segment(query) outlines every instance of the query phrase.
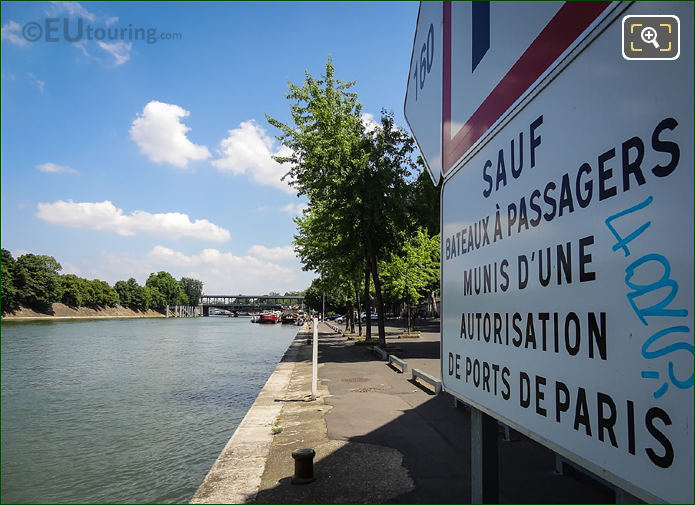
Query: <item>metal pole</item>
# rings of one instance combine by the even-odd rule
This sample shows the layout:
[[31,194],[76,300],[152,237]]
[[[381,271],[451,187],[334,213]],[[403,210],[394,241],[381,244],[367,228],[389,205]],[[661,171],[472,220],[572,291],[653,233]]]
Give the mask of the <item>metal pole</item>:
[[325,293],[324,291],[322,298],[322,321],[325,321]]
[[471,503],[479,504],[486,503],[499,503],[499,498],[497,430],[498,423],[494,418],[475,408],[470,407],[471,431]]
[[313,321],[313,333],[312,356],[312,399],[317,399],[317,379],[318,345],[318,320],[314,316]]

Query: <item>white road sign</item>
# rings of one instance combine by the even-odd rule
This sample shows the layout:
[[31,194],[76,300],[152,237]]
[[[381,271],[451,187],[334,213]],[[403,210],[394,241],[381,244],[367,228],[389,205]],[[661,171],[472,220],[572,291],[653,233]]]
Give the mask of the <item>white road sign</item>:
[[[693,215],[693,3],[637,2],[623,5],[602,18],[590,44],[583,42],[558,69],[536,79],[527,97],[511,95],[498,107],[499,117],[466,148],[448,171],[442,192],[442,382],[446,390],[647,501],[693,503],[693,357]],[[667,61],[636,61],[622,58],[622,16],[626,15],[678,16],[682,33],[679,59]],[[495,33],[509,35],[520,22],[538,27],[556,17],[540,6],[526,14],[520,11],[499,26],[494,1],[490,9],[490,50],[495,46]],[[464,106],[472,95],[455,98],[466,85],[451,89],[452,125],[459,125],[474,107]],[[478,68],[485,64],[486,53],[478,60]],[[509,75],[503,67],[497,75]]]
[[441,157],[442,64],[442,4],[438,2],[422,2],[420,6],[405,101],[404,114],[417,143],[434,184],[437,185],[441,177],[442,170]]
[[568,56],[596,35],[596,28],[618,7],[619,2],[598,1],[594,2],[421,2],[406,94],[404,113],[435,184],[452,170],[493,127],[501,124],[512,110],[525,100],[542,81],[569,61]]

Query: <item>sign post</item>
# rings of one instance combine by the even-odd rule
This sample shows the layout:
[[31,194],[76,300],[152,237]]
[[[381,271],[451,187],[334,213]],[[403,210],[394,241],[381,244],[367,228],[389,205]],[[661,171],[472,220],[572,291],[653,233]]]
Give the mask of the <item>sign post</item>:
[[471,435],[470,439],[471,455],[471,503],[477,504],[488,503],[499,503],[499,477],[497,436],[498,422],[492,417],[478,409],[471,408]]
[[[490,2],[487,13],[467,3],[442,3],[442,51],[430,59],[442,62],[441,167],[442,382],[444,389],[474,408],[473,420],[490,416],[527,435],[567,459],[645,501],[693,502],[693,252],[693,31],[678,38],[680,58],[634,60],[624,58],[624,30],[645,30],[639,23],[679,20],[681,29],[693,30],[693,5],[676,2],[560,2],[536,3]],[[673,36],[676,25],[657,25],[653,32]]]
[[313,320],[313,329],[312,352],[312,395],[312,399],[317,399],[317,379],[318,345],[318,318],[314,317]]

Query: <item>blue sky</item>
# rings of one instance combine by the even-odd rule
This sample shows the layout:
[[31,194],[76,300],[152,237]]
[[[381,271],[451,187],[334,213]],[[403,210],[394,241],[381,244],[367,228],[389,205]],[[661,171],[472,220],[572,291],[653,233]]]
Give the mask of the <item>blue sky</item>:
[[[402,110],[418,7],[417,2],[281,2],[275,3],[171,2],[2,2],[2,59],[1,243],[16,255],[26,252],[53,255],[63,266],[63,272],[113,282],[133,276],[142,284],[151,271],[166,270],[174,275],[201,278],[208,293],[259,293],[305,289],[314,275],[303,271],[293,252],[294,217],[304,203],[280,178],[285,170],[269,157],[281,148],[264,114],[288,122],[287,82],[302,83],[305,70],[318,77],[330,55],[340,79],[353,80],[365,113],[377,118],[381,107],[395,111],[398,124],[405,125]],[[82,19],[82,39],[72,42],[65,40],[64,22],[75,39]],[[141,38],[149,33],[155,34],[151,44]]]

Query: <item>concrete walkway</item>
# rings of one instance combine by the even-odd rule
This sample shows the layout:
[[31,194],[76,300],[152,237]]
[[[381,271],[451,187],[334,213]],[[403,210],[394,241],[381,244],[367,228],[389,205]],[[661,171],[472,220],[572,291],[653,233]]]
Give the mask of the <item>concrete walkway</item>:
[[[410,381],[410,373],[404,375],[377,358],[368,345],[359,345],[321,323],[319,344],[319,399],[311,400],[311,358],[310,331],[300,332],[280,365],[259,398],[247,415],[253,422],[247,425],[245,418],[192,501],[196,503],[233,503],[254,501],[258,503],[467,503],[470,499],[469,411],[465,408],[455,408],[452,396],[444,393],[435,396],[431,391]],[[568,477],[555,474],[555,454],[524,437],[506,443],[499,434],[500,502],[569,503],[607,503],[615,499],[612,491],[579,472]],[[439,326],[436,322],[421,323],[421,339],[398,339],[402,329],[392,326],[387,329],[387,351],[405,360],[409,364],[439,378]],[[294,472],[293,449],[312,447],[317,453],[314,463],[315,483],[293,486],[289,481]]]

